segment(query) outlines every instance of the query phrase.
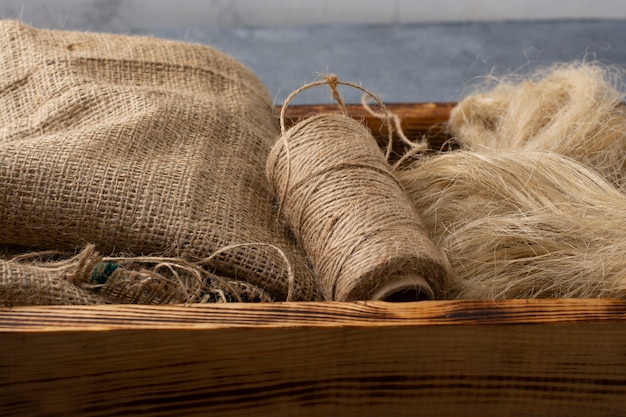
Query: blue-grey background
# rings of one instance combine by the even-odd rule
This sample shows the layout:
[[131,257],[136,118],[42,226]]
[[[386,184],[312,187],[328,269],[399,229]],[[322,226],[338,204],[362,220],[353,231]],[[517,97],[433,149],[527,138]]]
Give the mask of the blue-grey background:
[[[334,72],[343,80],[357,82],[377,94],[386,102],[458,101],[482,77],[490,73],[527,72],[537,67],[559,62],[587,59],[626,67],[626,0],[530,0],[520,1],[480,0],[424,0],[420,1],[324,0],[242,0],[220,1],[180,0],[176,1],[138,0],[34,0],[28,1],[4,0],[0,5],[0,18],[17,18],[39,27],[58,28],[148,35],[211,45],[235,57],[253,70],[265,84],[278,104],[292,91],[322,73]],[[329,103],[331,98],[324,88],[300,94],[295,103]],[[357,102],[361,95],[345,90],[347,101]]]
[[[592,59],[620,66],[626,65],[626,21],[525,21],[521,22],[480,22],[334,26],[210,29],[136,31],[174,39],[181,39],[213,45],[237,58],[251,68],[264,82],[277,102],[281,101],[294,89],[324,72],[335,72],[341,79],[358,82],[387,102],[457,101],[471,85],[490,73],[526,72],[538,67],[566,61]],[[330,102],[329,93],[317,88],[298,97],[299,102],[319,103]],[[349,101],[359,101],[360,94],[344,91]]]

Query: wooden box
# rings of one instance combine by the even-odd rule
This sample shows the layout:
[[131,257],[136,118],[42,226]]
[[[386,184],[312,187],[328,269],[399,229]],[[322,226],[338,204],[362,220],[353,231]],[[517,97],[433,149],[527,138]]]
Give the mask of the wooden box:
[[[0,415],[13,416],[209,416],[525,416],[626,416],[626,303],[621,300],[556,300],[466,301],[427,301],[410,303],[354,302],[188,305],[115,305],[80,307],[17,307],[0,309]],[[436,127],[447,119],[452,104],[390,105],[401,118],[409,138],[431,129],[435,142],[446,139]],[[356,117],[363,117],[374,132],[380,132],[381,125],[354,106],[349,108]],[[318,105],[293,108],[292,118],[321,110]]]

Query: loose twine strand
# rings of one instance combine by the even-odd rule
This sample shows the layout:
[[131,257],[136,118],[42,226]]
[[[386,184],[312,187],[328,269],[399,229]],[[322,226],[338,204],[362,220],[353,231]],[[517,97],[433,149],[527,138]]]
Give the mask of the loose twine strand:
[[[182,293],[185,304],[199,299],[206,288],[207,278],[216,281],[229,290],[238,302],[242,301],[237,291],[226,279],[210,273],[206,267],[219,256],[229,251],[246,247],[267,247],[276,251],[283,260],[287,269],[288,287],[287,301],[292,300],[296,289],[293,269],[285,252],[277,246],[267,243],[240,243],[226,246],[215,251],[209,256],[193,262],[181,258],[153,256],[100,256],[96,250],[95,245],[89,244],[78,255],[58,261],[45,261],[45,259],[57,256],[67,256],[64,252],[54,250],[31,252],[12,257],[9,262],[30,262],[51,272],[65,273],[68,281],[86,288],[97,289],[109,284],[97,284],[89,283],[89,277],[100,262],[111,262],[122,267],[137,264],[152,265],[148,268],[142,266],[135,269],[118,268],[108,277],[107,282],[116,282],[120,287],[115,289],[116,297],[134,302],[150,303],[156,301],[163,303],[170,302],[176,291],[164,291],[170,285]],[[142,290],[149,290],[150,294],[145,294]],[[121,279],[123,274],[127,275],[125,279]],[[154,285],[155,280],[161,285]],[[164,275],[163,270],[169,272]]]
[[[364,94],[361,99],[361,105],[369,114],[382,120],[386,120],[388,125],[388,129],[391,133],[392,125],[396,133],[403,143],[407,144],[410,148],[392,167],[392,171],[395,171],[399,167],[409,158],[428,149],[428,144],[426,140],[422,140],[418,142],[413,142],[405,135],[401,125],[401,118],[395,113],[390,111],[384,106],[381,107],[382,111],[376,112],[367,101],[368,97],[368,94]],[[391,134],[385,157],[388,162],[392,148],[391,143]]]
[[[335,74],[328,74],[323,76],[323,79],[306,84],[295,90],[286,98],[283,104],[280,115],[280,120],[281,134],[284,135],[287,130],[285,120],[285,116],[286,110],[293,99],[303,91],[322,85],[328,85],[331,91],[331,95],[336,102],[343,115],[349,115],[344,101],[337,87],[341,85],[354,88],[364,93],[361,99],[361,105],[369,114],[386,122],[388,129],[388,141],[386,149],[385,158],[388,162],[393,148],[393,137],[394,131],[402,141],[413,149],[419,151],[424,149],[424,142],[416,143],[407,138],[401,126],[401,120],[398,115],[388,110],[381,99],[375,94],[358,84],[339,80]],[[367,101],[369,98],[373,99],[381,109],[379,112],[375,111]]]
[[[371,115],[387,123],[388,139],[385,154],[385,160],[389,161],[393,148],[393,138],[394,130],[400,139],[411,148],[392,167],[393,172],[408,158],[429,148],[426,141],[414,142],[407,138],[401,126],[401,120],[398,115],[388,110],[383,101],[374,93],[356,83],[348,82],[340,80],[335,74],[325,74],[321,80],[311,82],[304,85],[290,93],[284,101],[280,114],[280,121],[281,137],[285,137],[287,130],[285,119],[285,114],[292,100],[303,91],[323,85],[328,85],[332,96],[342,114],[348,116],[348,112],[344,101],[337,87],[341,85],[354,88],[364,93],[361,99],[361,104],[366,111]],[[284,141],[284,148],[287,162],[285,188],[280,194],[281,195],[277,213],[277,218],[281,215],[285,197],[288,194],[291,181],[290,149],[288,141]],[[380,107],[381,111],[375,111],[367,101],[369,97]]]

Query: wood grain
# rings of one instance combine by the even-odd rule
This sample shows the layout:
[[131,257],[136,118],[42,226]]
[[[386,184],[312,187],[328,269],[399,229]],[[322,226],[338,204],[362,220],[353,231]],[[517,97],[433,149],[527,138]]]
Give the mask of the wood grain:
[[586,415],[591,416],[621,415],[626,391],[626,302],[617,300],[520,300],[503,302],[439,301],[397,304],[378,302],[338,303],[294,303],[169,306],[18,307],[0,311],[0,415],[77,415],[96,416],[135,415],[316,416],[320,415],[367,416],[395,415],[466,416]]
[[[449,139],[449,135],[445,132],[445,124],[455,103],[392,103],[385,106],[400,118],[403,131],[408,138],[413,140],[427,136],[431,147],[435,149],[440,149],[444,142]],[[360,104],[345,105],[349,115],[355,119],[362,120],[382,145],[386,145],[388,132],[387,127],[384,122],[368,113]],[[286,114],[287,125],[290,126],[305,118],[317,113],[339,112],[338,107],[331,105],[301,105],[288,108]],[[402,150],[401,145],[398,141],[395,148],[399,154]],[[280,114],[280,107],[276,107],[276,115]]]

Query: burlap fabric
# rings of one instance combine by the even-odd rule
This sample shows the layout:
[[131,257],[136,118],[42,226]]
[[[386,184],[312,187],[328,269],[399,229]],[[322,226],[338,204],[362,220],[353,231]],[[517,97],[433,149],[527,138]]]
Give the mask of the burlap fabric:
[[[12,20],[0,22],[0,243],[42,249],[74,251],[93,243],[101,254],[147,255],[174,257],[200,263],[214,274],[257,287],[275,299],[318,299],[319,293],[305,258],[286,228],[277,220],[264,171],[266,157],[278,133],[270,97],[261,82],[239,62],[209,47],[150,38],[36,29]],[[7,270],[15,277],[15,265],[2,264],[3,281]],[[218,252],[210,260],[200,261]]]
[[73,268],[49,268],[38,266],[28,263],[7,261],[0,259],[0,305],[10,306],[27,305],[42,305],[103,304],[109,302],[108,298],[97,291],[93,291],[76,284],[69,275],[77,270]]

